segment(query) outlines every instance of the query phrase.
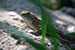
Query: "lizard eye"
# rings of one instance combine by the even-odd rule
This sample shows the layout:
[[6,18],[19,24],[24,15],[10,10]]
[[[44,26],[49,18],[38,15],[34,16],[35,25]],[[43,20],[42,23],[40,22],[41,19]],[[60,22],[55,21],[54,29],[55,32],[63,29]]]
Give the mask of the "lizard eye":
[[24,20],[20,20],[21,23],[24,23]]

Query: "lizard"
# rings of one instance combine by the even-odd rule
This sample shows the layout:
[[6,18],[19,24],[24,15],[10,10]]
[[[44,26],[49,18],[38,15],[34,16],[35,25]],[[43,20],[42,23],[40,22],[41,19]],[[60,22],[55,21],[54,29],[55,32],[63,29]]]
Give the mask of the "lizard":
[[[33,29],[35,33],[39,33],[40,36],[40,32],[42,34],[42,29],[41,28],[42,26],[41,26],[41,20],[36,17],[36,15],[34,13],[28,12],[27,11],[23,11],[21,13],[22,18],[24,19],[28,26],[30,27],[31,29]],[[75,48],[74,47],[71,47],[71,44],[75,44],[75,37],[73,36],[66,35],[62,31],[59,30],[56,30],[59,39],[59,38],[60,42],[63,42],[66,43],[67,45],[70,45],[70,47],[74,50]],[[48,34],[48,31],[47,31],[47,34]],[[49,30],[47,29],[47,30]]]

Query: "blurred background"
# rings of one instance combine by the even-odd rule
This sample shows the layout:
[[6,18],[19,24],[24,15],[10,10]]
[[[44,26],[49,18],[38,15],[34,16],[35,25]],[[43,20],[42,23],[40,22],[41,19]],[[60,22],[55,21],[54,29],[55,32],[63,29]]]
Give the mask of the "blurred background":
[[[75,33],[75,0],[41,0],[41,1],[43,5],[49,13],[50,14],[52,14],[51,18],[52,17],[53,17],[55,22],[54,25],[55,23],[56,28],[60,30],[64,33]],[[8,16],[3,18],[4,17],[0,17],[0,20],[4,21],[2,20],[6,21],[5,20],[10,24],[13,25],[17,25],[13,27],[20,28],[22,32],[23,31],[26,31],[24,30],[29,31],[28,29],[26,30],[27,29],[23,27],[26,25],[22,25],[24,24],[19,21],[20,19],[23,23],[24,22],[23,19],[22,20],[20,14],[23,10],[27,11],[32,12],[37,15],[37,17],[41,16],[41,10],[39,6],[38,6],[34,3],[32,2],[35,1],[37,0],[0,0],[0,16]],[[32,37],[35,37],[36,39],[40,39],[42,39],[38,37],[39,38],[36,38],[37,36],[33,36],[32,34]],[[14,19],[11,17],[14,16]],[[61,50],[65,50],[63,49],[58,49]],[[75,47],[75,42],[74,45]],[[9,19],[10,17],[10,21]],[[39,40],[41,41],[43,40]],[[73,49],[75,50],[75,48]],[[15,22],[16,21],[18,22]]]
[[[30,11],[36,13],[38,15],[42,14],[40,13],[40,8],[34,4],[30,2],[31,0],[16,0],[16,1],[15,0],[0,0],[0,8],[2,8],[9,11],[14,11],[18,13],[20,13],[22,10],[27,10],[27,11]],[[69,13],[69,14],[74,16],[74,14],[72,13],[70,14],[70,12],[69,11],[72,11],[75,12],[75,0],[41,0],[41,1],[43,3],[44,6],[52,10],[60,10],[61,8],[63,11],[66,10],[65,13]],[[32,0],[33,2],[34,0]],[[68,12],[66,12],[66,11],[68,11]],[[35,0],[35,1],[37,1]],[[63,8],[63,9],[62,8]],[[39,11],[38,11],[39,10]]]
[[[0,8],[4,8],[6,10],[15,11],[19,13],[20,13],[21,10],[25,10],[32,11],[36,13],[37,12],[36,9],[40,9],[39,8],[36,8],[38,7],[33,4],[28,1],[30,0],[15,0],[17,1],[13,0],[0,0]],[[75,8],[75,0],[41,0],[41,1],[45,7],[55,10],[59,9],[65,6],[66,7]],[[35,0],[31,0],[33,1]],[[32,10],[33,8],[34,10]],[[67,9],[66,8],[66,10],[67,10]]]

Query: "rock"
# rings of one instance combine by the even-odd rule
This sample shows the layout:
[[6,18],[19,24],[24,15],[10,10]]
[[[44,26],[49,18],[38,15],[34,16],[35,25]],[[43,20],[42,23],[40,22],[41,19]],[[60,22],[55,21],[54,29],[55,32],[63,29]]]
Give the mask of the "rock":
[[1,47],[0,50],[3,50]]
[[[10,0],[7,1],[3,0],[5,8],[4,8],[5,10],[9,10],[9,11],[15,11],[15,12],[19,13],[24,10],[35,13],[37,16],[41,16],[41,11],[39,7],[31,3],[31,2],[28,1],[28,0],[21,0],[21,1],[18,0],[15,2],[15,0],[10,1]],[[63,24],[63,25],[61,24],[62,26],[60,26],[62,29],[65,28],[64,30],[64,32],[67,32],[65,31],[68,24],[70,23],[70,24],[73,24],[74,25],[75,23],[74,21],[75,21],[75,19],[74,18],[72,18],[73,16],[69,16],[69,15],[65,14],[63,12],[59,11],[57,12],[57,11],[55,11],[53,12],[53,15],[55,15],[55,16],[51,16],[57,19],[54,19],[56,21],[56,20],[62,21],[63,23],[65,23],[65,24]],[[52,11],[51,11],[50,10],[46,8],[45,10],[48,10],[48,13],[51,15],[50,13],[52,13]],[[68,14],[69,10],[72,10],[72,8],[69,9],[69,10],[67,11]],[[66,27],[64,27],[64,25],[66,26]],[[67,2],[68,0],[66,0]],[[65,12],[66,10],[64,10]],[[58,24],[55,24],[58,25]],[[35,9],[33,10],[33,9]],[[63,28],[62,27],[63,26]],[[43,1],[43,0],[42,0]],[[30,5],[31,5],[31,6]],[[66,9],[66,8],[65,9]],[[14,23],[14,22],[13,22]],[[59,24],[60,25],[60,24]],[[24,28],[23,29],[24,29]]]
[[[23,23],[20,20],[23,20],[22,17],[15,12],[13,12],[13,11],[11,12],[11,11],[0,11],[0,21],[2,21],[2,22],[8,22],[9,24],[18,30],[23,32],[27,32],[28,37],[32,38],[34,41],[39,43],[42,44],[42,36],[36,36],[32,34],[30,32],[33,32],[33,30],[31,30],[27,25],[26,23]],[[16,49],[13,49],[13,50],[20,50],[20,49],[23,49],[24,50],[25,49],[25,50],[37,50],[25,41],[24,41],[25,43],[24,44],[22,42],[23,42],[23,40],[14,37],[14,36],[11,36],[11,33],[9,33],[9,35],[6,36],[10,36],[11,38],[14,38],[14,40],[12,40],[12,39],[10,40],[14,46],[14,48],[16,47]],[[52,45],[51,42],[48,40],[48,38],[46,38],[46,43],[47,45],[45,46],[50,49],[52,48]],[[8,31],[4,30],[4,32],[7,32],[8,35]],[[4,45],[5,47],[3,48],[5,50],[4,48],[6,47],[6,48],[8,48],[8,47],[6,47],[6,45]],[[17,42],[13,43],[14,41],[17,40]],[[19,40],[21,40],[21,42]],[[17,43],[19,41],[19,43]],[[3,32],[2,32],[3,35]],[[18,27],[18,28],[17,28]],[[2,30],[2,29],[1,29]],[[2,36],[3,37],[3,36]],[[1,38],[1,37],[0,37]],[[4,40],[4,39],[3,39]],[[2,43],[2,42],[1,42]],[[7,43],[7,42],[6,43]],[[2,45],[2,44],[1,44]],[[1,46],[0,47],[1,47]],[[8,50],[8,49],[7,49]],[[12,49],[11,50],[12,50]]]
[[[41,11],[39,7],[33,4],[27,0],[20,0],[22,1],[18,0],[14,1],[16,0],[6,0],[8,1],[4,0],[3,1],[4,6],[3,6],[5,10],[11,11],[15,11],[15,12],[19,13],[24,10],[28,11],[33,12],[38,15],[41,15]],[[34,10],[33,11],[33,9],[34,9]],[[39,11],[38,12],[38,10],[39,10]]]
[[16,45],[17,40],[16,40],[9,35],[8,33],[2,31],[4,30],[0,29],[0,48],[2,48],[4,50],[13,50],[11,49],[15,50],[16,49],[15,45],[16,47],[15,43]]
[[73,13],[75,13],[75,9],[70,7],[64,7],[60,10],[64,13],[70,15],[75,18],[75,14]]
[[[27,25],[25,23],[20,22],[21,20],[24,20],[17,13],[20,13],[22,10],[27,10],[27,11],[35,13],[36,15],[41,16],[41,11],[39,7],[31,3],[31,2],[28,1],[28,0],[22,0],[20,1],[20,0],[16,0],[16,3],[15,0],[8,0],[8,1],[4,0],[4,5],[5,7],[4,8],[5,10],[8,10],[8,11],[2,11],[0,12],[0,16],[1,18],[0,18],[0,21],[7,22],[14,27],[19,30],[25,32],[25,31],[29,33],[27,33],[29,35],[29,37],[32,37],[32,39],[36,39],[37,41],[41,41],[41,38],[38,39],[36,38],[37,36],[34,35],[33,34],[30,34],[30,32],[33,32],[34,31],[27,27]],[[75,19],[74,18],[72,18],[72,16],[67,15],[61,12],[61,11],[55,11],[53,12],[53,11],[51,11],[48,9],[48,12],[51,15],[51,13],[56,16],[51,16],[54,17],[54,20],[55,20],[55,25],[57,25],[57,28],[59,28],[59,30],[63,31],[64,33],[68,33],[69,32],[69,30],[68,31],[66,31],[67,30],[68,26],[72,24],[72,26],[75,25],[75,22],[74,21],[75,21]],[[52,45],[49,46],[50,49],[52,47]],[[15,12],[10,12],[10,11],[15,11]],[[14,20],[15,18],[19,20]],[[17,12],[16,14],[15,12]],[[50,45],[51,43],[49,43]],[[47,7],[46,10],[47,10]],[[51,42],[49,41],[49,42]],[[32,48],[34,48],[32,47]],[[6,14],[6,15],[5,15]],[[8,15],[7,15],[8,14]],[[59,22],[58,22],[59,21]],[[40,40],[39,39],[40,39]],[[39,42],[40,43],[40,42]],[[29,46],[29,45],[28,45]],[[63,49],[62,50],[63,50]]]
[[[58,29],[61,30],[62,32],[64,32],[64,33],[75,32],[74,27],[75,27],[75,22],[74,21],[75,21],[75,18],[73,18],[72,16],[70,16],[59,11],[55,11],[53,13],[55,15],[55,22],[56,24],[55,24]],[[68,30],[71,29],[71,27],[73,27],[73,29],[72,30]],[[69,26],[71,26],[69,27]],[[72,31],[73,30],[73,31]]]
[[70,33],[75,32],[75,26],[70,25],[70,26],[67,27],[67,31]]

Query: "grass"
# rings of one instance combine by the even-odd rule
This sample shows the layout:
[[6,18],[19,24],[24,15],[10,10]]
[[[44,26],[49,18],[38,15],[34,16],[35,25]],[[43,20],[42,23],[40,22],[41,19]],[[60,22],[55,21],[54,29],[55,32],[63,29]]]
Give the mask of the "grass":
[[47,18],[47,23],[48,21],[47,26],[48,28],[47,29],[49,30],[50,38],[52,38],[52,43],[54,46],[54,50],[58,50],[59,46],[59,43],[57,37],[57,33],[55,28],[52,23],[53,20],[52,19],[50,15],[46,12]]
[[[9,26],[5,27],[5,26],[7,26],[3,24],[3,27],[7,28],[6,29],[10,31],[16,36],[22,38],[23,38],[30,44],[35,48],[38,50],[47,50],[44,48],[45,44],[46,33],[46,29],[48,29],[49,30],[50,38],[52,38],[52,44],[54,45],[54,49],[52,50],[58,50],[59,46],[59,42],[58,42],[56,29],[53,25],[52,23],[53,21],[51,17],[53,16],[49,15],[48,11],[47,13],[46,11],[43,7],[43,5],[40,0],[31,0],[31,2],[32,2],[39,6],[41,10],[42,18],[42,45],[35,42],[31,39],[26,36],[23,35],[22,32],[16,30],[16,32],[14,28],[12,29],[11,30],[11,26]],[[70,34],[68,35],[72,35],[74,34]],[[68,49],[70,50],[70,48]],[[0,23],[1,24],[3,23]],[[8,29],[8,28],[9,28],[10,29]]]
[[0,2],[0,8],[2,8],[2,0]]
[[75,36],[75,33],[67,33],[67,35],[74,36]]
[[[43,40],[42,40],[42,44],[43,46],[45,45],[46,29],[48,27],[49,31],[50,31],[50,35],[51,35],[53,41],[52,42],[54,46],[54,50],[58,50],[59,43],[58,42],[56,37],[56,32],[54,26],[52,25],[52,19],[50,15],[50,19],[48,15],[48,13],[45,13],[46,11],[44,10],[42,3],[40,2],[40,0],[35,0],[36,1],[32,0],[32,2],[39,6],[41,10],[41,13],[42,13],[42,32],[43,34],[42,34],[43,36],[42,37]],[[46,22],[51,22],[48,25],[46,25]],[[46,20],[46,18],[48,19]],[[49,18],[49,19],[48,18]],[[46,26],[47,26],[47,27]]]
[[27,32],[24,33],[20,31],[17,30],[11,26],[7,23],[4,23],[0,22],[0,26],[7,30],[9,32],[13,35],[18,38],[22,38],[31,45],[36,49],[39,50],[46,50],[46,48],[42,45],[34,41],[33,39],[29,38],[27,34],[25,33]]
[[41,7],[42,17],[42,45],[44,46],[45,45],[45,41],[46,33],[46,17],[45,12],[42,6],[42,4],[40,0],[36,0],[39,4],[40,9]]
[[[54,50],[59,50],[59,42],[57,36],[57,32],[58,32],[55,27],[54,27],[52,23],[53,21],[51,17],[53,16],[49,15],[49,13],[45,11],[44,7],[43,9],[43,4],[39,1],[41,0],[32,0],[30,1],[40,7],[42,15],[42,34],[43,32],[42,36],[43,34],[42,39],[43,37],[42,43],[43,47],[45,45],[45,41],[46,33],[46,28],[49,30],[50,38],[52,38],[52,43],[54,46]],[[62,2],[60,1],[62,0],[58,0],[58,2],[60,2],[59,4],[62,5],[60,3]],[[70,47],[66,47],[70,50],[72,49]],[[52,6],[50,5],[49,5],[47,6]],[[59,6],[58,8],[60,8]],[[49,23],[46,23],[47,22]],[[46,26],[46,24],[47,24],[47,25]]]

